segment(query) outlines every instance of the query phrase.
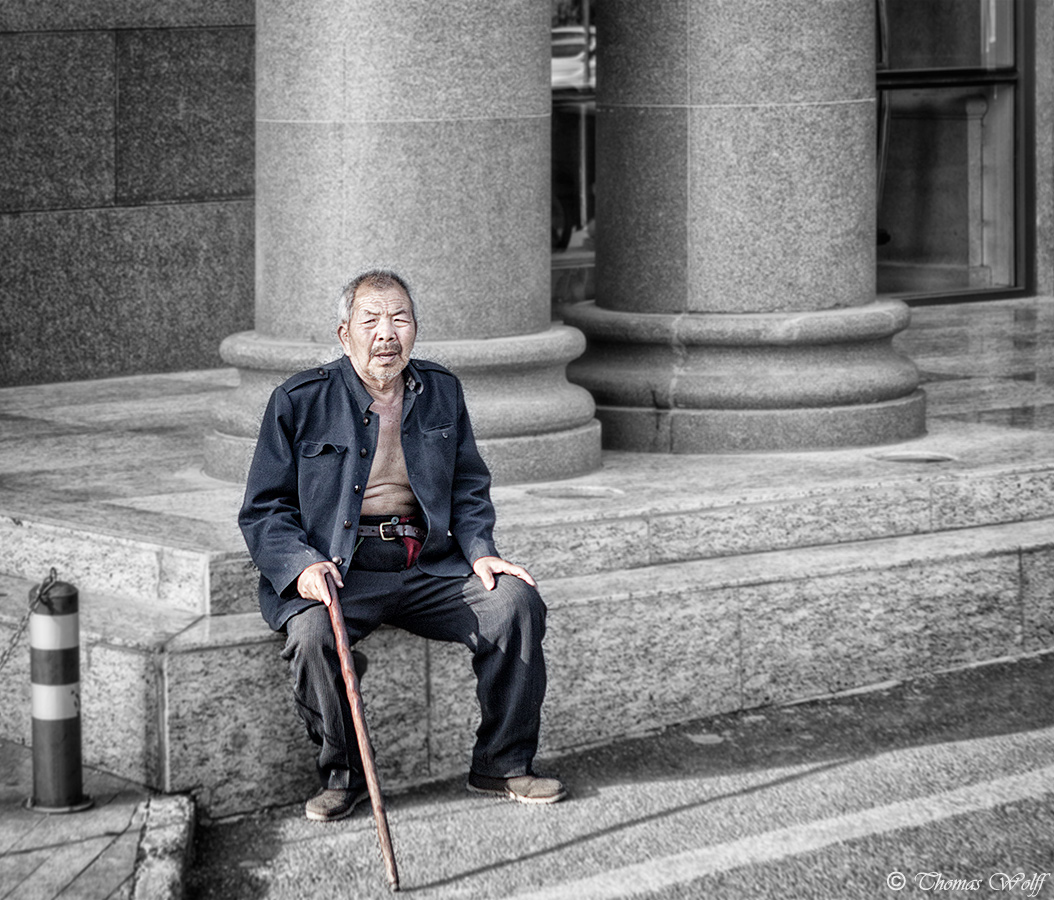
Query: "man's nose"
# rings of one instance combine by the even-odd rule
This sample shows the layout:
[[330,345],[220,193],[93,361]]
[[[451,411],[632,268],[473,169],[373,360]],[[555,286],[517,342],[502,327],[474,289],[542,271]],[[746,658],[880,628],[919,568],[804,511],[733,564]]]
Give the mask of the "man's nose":
[[382,319],[378,322],[375,334],[375,339],[381,341],[388,341],[396,339],[396,331],[392,322],[387,319]]

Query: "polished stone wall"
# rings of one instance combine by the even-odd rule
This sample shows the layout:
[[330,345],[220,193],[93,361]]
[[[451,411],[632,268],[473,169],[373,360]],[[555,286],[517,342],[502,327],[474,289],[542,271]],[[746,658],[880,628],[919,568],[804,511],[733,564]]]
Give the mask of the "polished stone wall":
[[85,4],[50,4],[13,0],[0,7],[0,232],[0,385],[17,385],[218,366],[221,338],[252,321],[254,12],[251,0],[135,3],[123,0]]

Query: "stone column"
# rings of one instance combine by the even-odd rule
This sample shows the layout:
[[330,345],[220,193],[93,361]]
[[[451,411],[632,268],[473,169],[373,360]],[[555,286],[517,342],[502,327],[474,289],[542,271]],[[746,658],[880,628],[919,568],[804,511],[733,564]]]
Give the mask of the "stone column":
[[365,267],[389,266],[408,278],[417,300],[420,328],[415,356],[442,361],[462,377],[478,440],[498,482],[553,479],[579,474],[599,465],[600,437],[591,396],[565,379],[566,364],[585,349],[581,332],[550,320],[548,7],[531,0],[509,0],[498,8],[472,0],[392,3],[375,0],[257,0],[255,331],[230,335],[220,349],[225,361],[239,369],[240,386],[218,412],[216,431],[206,439],[207,471],[233,480],[245,476],[262,410],[271,388],[291,373],[337,356],[335,307],[342,285]]
[[598,18],[597,205],[596,303],[567,308],[564,320],[586,332],[590,350],[569,368],[570,378],[593,392],[607,445],[618,449],[687,453],[864,445],[908,439],[924,432],[924,402],[914,364],[891,349],[892,336],[908,325],[908,309],[900,302],[875,302],[875,117],[873,4],[852,0],[683,0],[660,4],[606,0]]

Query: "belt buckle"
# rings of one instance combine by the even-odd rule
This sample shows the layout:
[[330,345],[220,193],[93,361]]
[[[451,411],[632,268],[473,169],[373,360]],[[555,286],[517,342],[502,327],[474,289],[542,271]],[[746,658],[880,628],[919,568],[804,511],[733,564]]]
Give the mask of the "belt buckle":
[[394,541],[398,538],[398,534],[392,533],[390,537],[385,534],[385,528],[390,527],[394,530],[394,526],[398,525],[399,521],[398,517],[393,517],[390,522],[384,522],[379,524],[379,535],[382,540],[387,541]]

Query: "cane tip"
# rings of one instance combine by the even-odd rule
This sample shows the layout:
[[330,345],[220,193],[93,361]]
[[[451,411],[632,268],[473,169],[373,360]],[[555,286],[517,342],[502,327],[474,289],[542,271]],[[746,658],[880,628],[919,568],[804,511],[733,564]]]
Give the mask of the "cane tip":
[[389,883],[390,892],[395,893],[399,892],[400,889],[398,881],[394,881]]

